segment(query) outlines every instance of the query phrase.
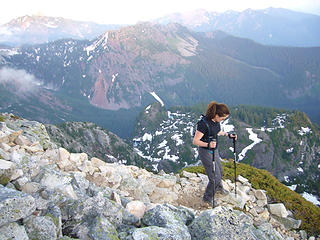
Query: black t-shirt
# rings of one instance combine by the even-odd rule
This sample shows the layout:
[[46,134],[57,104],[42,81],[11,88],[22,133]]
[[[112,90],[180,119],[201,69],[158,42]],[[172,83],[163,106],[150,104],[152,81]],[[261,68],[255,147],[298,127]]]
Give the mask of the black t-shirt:
[[[217,142],[217,147],[218,145],[218,135],[216,135],[220,132],[221,128],[220,124],[219,122],[215,122],[210,119],[209,119],[206,117],[204,117],[204,118],[208,124],[210,128],[210,135],[213,136],[214,140],[215,138]],[[209,134],[207,125],[206,124],[204,121],[205,120],[200,120],[197,125],[197,130],[204,134],[202,138],[200,140],[204,142],[208,142],[208,134]]]

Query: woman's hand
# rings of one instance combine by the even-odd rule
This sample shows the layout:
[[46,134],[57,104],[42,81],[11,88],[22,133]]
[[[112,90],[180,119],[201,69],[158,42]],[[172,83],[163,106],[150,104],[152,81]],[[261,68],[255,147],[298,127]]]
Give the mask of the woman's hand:
[[217,141],[211,141],[209,145],[209,148],[212,149],[216,148],[217,143],[215,142]]
[[228,133],[228,137],[231,139],[233,139],[237,140],[237,135],[234,133]]

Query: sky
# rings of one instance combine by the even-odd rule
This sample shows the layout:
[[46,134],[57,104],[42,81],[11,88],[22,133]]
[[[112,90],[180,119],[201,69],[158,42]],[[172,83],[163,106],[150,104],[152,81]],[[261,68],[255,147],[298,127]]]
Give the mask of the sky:
[[292,10],[320,15],[320,0],[85,0],[6,0],[1,2],[0,17],[0,25],[6,23],[15,18],[27,15],[40,15],[58,17],[62,17],[74,20],[86,21],[90,21],[103,24],[134,24],[140,21],[146,21],[160,17],[171,13],[192,11],[198,9],[204,9],[208,11],[221,12],[229,10],[242,11],[249,8],[254,9],[262,9],[270,7],[291,9]]

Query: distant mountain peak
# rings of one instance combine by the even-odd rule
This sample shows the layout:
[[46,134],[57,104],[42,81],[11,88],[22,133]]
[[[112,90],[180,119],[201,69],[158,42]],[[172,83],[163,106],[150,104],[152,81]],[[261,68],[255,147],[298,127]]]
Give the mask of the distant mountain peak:
[[320,16],[298,12],[282,8],[269,8],[256,10],[249,8],[241,12],[228,11],[220,13],[202,10],[201,9],[190,12],[170,14],[154,21],[163,24],[167,24],[171,22],[175,22],[185,26],[192,30],[199,32],[209,32],[219,30],[238,37],[248,38],[260,43],[268,45],[293,46],[298,47],[312,47],[320,45],[320,29],[316,26],[320,25]]
[[26,44],[37,44],[67,38],[77,39],[81,40],[86,39],[93,39],[109,30],[119,29],[121,25],[105,25],[87,22],[76,21],[59,17],[53,17],[38,15],[26,15],[12,20],[4,25],[0,26],[0,44],[6,44],[12,46],[18,46]]

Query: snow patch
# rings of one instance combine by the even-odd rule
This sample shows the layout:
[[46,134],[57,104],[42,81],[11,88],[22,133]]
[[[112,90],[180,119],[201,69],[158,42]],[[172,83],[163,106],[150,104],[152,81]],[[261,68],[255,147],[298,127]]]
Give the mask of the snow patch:
[[114,74],[112,76],[112,82],[115,82],[116,78],[118,75],[118,73]]
[[145,133],[142,138],[142,141],[152,141],[152,135],[151,134]]
[[164,104],[160,97],[154,92],[150,92],[151,95],[160,103],[163,108]]
[[50,23],[43,23],[43,25],[49,28],[58,28],[58,25]]
[[240,154],[239,155],[239,161],[243,160],[247,151],[253,148],[254,146],[262,141],[262,139],[259,139],[257,134],[253,132],[253,129],[251,128],[246,128],[247,132],[248,130],[249,135],[249,139],[253,141],[254,142],[242,150]]
[[166,146],[167,145],[167,141],[165,140],[159,144],[158,148],[162,148]]
[[164,157],[163,155],[163,159],[172,160],[170,161],[177,162],[179,159],[179,157],[175,155],[171,155],[169,154],[170,150],[169,146],[166,146],[165,148],[165,152],[166,150]]
[[298,130],[298,134],[302,136],[303,136],[309,133],[312,133],[312,130],[308,127],[301,127],[301,130]]
[[103,46],[104,50],[105,49],[107,48],[108,38],[108,32],[106,32],[100,39],[94,42],[94,43],[87,47],[85,49],[87,53],[87,57],[88,56],[91,54],[89,53],[93,51],[99,46]]
[[283,115],[277,115],[277,117],[276,118],[272,120],[272,125],[275,125],[275,127],[271,128],[272,127],[267,128],[262,126],[260,130],[264,132],[266,131],[268,132],[272,132],[272,131],[277,129],[280,128],[285,128],[285,124],[284,126],[287,116],[286,114],[281,114]]
[[151,105],[150,105],[145,109],[145,113],[148,114],[149,114],[149,111],[151,107]]
[[300,167],[296,169],[300,172],[304,172],[304,170]]
[[221,123],[221,127],[222,131],[227,132],[233,132],[234,130],[234,126],[229,124],[227,123],[229,123],[229,119],[226,120]]
[[293,146],[292,148],[287,149],[286,152],[288,153],[292,153],[294,150]]
[[11,56],[16,55],[20,53],[15,49],[0,49],[0,55],[1,55]]
[[297,185],[295,184],[291,186],[286,186],[293,191],[295,191],[297,187]]
[[316,196],[313,195],[306,192],[305,191],[302,195],[306,200],[311,202],[316,205],[320,205],[320,201],[318,200]]
[[163,131],[156,131],[155,134],[157,136],[164,134],[163,133]]
[[182,134],[179,134],[178,133],[174,134],[171,138],[173,140],[177,142],[176,145],[177,146],[182,145],[184,143],[182,139],[181,140]]

